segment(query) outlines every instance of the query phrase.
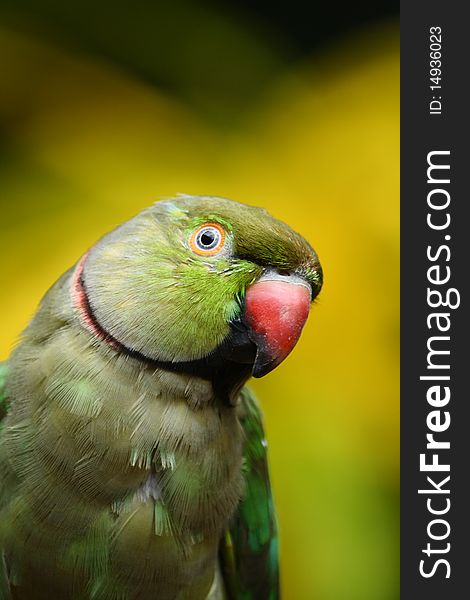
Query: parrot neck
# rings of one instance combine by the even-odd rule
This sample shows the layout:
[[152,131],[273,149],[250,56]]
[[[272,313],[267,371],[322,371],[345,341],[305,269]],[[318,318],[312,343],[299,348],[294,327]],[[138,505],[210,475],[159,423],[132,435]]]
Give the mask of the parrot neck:
[[[101,326],[93,312],[84,283],[83,272],[87,255],[86,253],[79,262],[72,276],[72,295],[73,303],[79,314],[82,325],[96,338],[108,345],[115,351],[126,355],[155,369],[194,376],[212,383],[214,397],[223,403],[234,406],[239,393],[251,375],[257,348],[238,327],[232,327],[229,335],[219,347],[208,356],[196,360],[178,362],[157,360],[124,345]],[[237,361],[229,360],[235,344],[237,351]]]

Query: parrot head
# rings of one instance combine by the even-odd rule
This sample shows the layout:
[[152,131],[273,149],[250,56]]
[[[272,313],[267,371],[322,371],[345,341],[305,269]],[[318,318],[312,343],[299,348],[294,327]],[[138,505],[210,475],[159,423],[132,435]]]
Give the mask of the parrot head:
[[97,337],[119,350],[144,361],[177,371],[213,376],[235,371],[238,379],[264,376],[281,363],[295,346],[308,316],[311,303],[322,287],[322,271],[317,255],[305,239],[285,224],[273,218],[263,209],[220,198],[181,196],[174,199],[156,203],[102,238],[79,262],[73,275],[72,292],[76,313],[82,324]]

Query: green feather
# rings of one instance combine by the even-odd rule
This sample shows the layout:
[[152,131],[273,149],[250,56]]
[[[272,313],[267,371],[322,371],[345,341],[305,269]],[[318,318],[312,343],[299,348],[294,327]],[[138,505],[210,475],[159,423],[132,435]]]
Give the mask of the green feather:
[[11,600],[11,591],[10,584],[8,579],[7,570],[5,559],[3,552],[0,552],[0,600]]
[[221,544],[221,555],[224,566],[224,571],[231,600],[278,600],[279,593],[278,538],[276,520],[268,471],[267,448],[261,412],[256,400],[248,388],[244,388],[241,397],[241,422],[245,433],[244,460],[244,472],[246,488],[230,528]]

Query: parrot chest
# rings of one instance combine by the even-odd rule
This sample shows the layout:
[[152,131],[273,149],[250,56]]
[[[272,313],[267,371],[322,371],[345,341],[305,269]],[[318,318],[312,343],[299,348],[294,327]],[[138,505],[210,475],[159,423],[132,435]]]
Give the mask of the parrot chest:
[[31,362],[27,377],[16,391],[21,397],[21,402],[14,402],[4,433],[8,468],[20,483],[5,509],[5,521],[12,524],[4,543],[11,548],[11,559],[18,571],[27,570],[36,594],[47,572],[48,585],[55,581],[59,595],[70,586],[79,589],[78,583],[93,580],[104,595],[109,586],[124,597],[146,598],[158,591],[160,599],[175,599],[185,589],[194,600],[206,598],[213,580],[219,540],[237,506],[243,490],[241,469],[242,431],[234,409],[217,403],[210,383],[183,375],[139,369],[129,361],[114,363],[106,356],[95,356],[91,365],[88,349],[74,347],[78,340],[70,335],[66,344],[50,344]]

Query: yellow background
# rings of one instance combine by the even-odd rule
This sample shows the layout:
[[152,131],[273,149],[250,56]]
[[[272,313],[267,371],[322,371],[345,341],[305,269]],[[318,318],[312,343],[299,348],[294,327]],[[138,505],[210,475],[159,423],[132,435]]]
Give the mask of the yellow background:
[[0,173],[1,327],[0,358],[6,358],[46,289],[101,235],[152,202],[178,192],[224,196],[264,207],[302,233],[316,249],[324,266],[325,284],[296,350],[279,369],[253,385],[263,405],[270,448],[272,478],[280,520],[283,599],[288,600],[386,600],[398,597],[398,375],[399,309],[398,34],[394,26],[361,32],[280,74],[232,125],[217,125],[165,91],[138,81],[105,60],[59,49],[30,35],[0,29],[0,69],[2,73],[0,116],[6,134]]

